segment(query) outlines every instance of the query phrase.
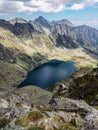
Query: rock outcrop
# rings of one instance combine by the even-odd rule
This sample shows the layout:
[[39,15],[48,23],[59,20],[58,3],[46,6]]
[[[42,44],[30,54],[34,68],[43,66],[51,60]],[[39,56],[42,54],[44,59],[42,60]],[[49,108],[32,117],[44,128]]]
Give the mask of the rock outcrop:
[[60,129],[65,130],[78,130],[78,128],[80,128],[82,122],[82,118],[78,114],[73,111],[74,112],[67,112],[65,109],[64,111],[60,110],[56,111],[51,108],[49,102],[53,95],[51,92],[46,91],[34,86],[27,86],[27,87],[19,89],[16,89],[3,95],[2,96],[0,100],[0,129],[4,129],[8,130],[12,129],[17,130],[17,129],[21,130],[24,129],[28,130],[32,129],[45,130],[56,130]]
[[61,81],[61,83],[56,84],[58,85],[53,86],[55,87],[51,90],[55,92],[55,94],[54,96],[60,95],[59,96],[73,99],[78,100],[84,100],[89,104],[95,106],[97,106],[98,104],[98,68],[92,68],[94,69],[88,68],[82,68],[80,69],[76,72],[69,78],[65,80]]
[[19,129],[20,130],[24,129],[29,130],[33,129],[44,130],[60,130],[58,129],[65,130],[97,130],[98,128],[97,121],[98,123],[98,110],[97,110],[91,106],[88,105],[85,101],[81,100],[75,100],[58,96],[59,97],[54,97],[52,93],[44,90],[41,90],[40,88],[32,86],[27,86],[27,87],[19,89],[16,89],[10,92],[3,95],[2,96],[0,99],[0,129],[3,130],[9,130],[13,129],[15,130]]
[[98,68],[92,70],[91,71],[84,75],[79,77],[76,77],[71,83],[69,87],[68,93],[68,97],[70,97],[76,99],[81,99],[86,100],[90,105],[91,101],[93,104],[93,100],[96,99],[96,98],[98,94]]
[[61,110],[69,112],[75,112],[79,114],[83,120],[83,122],[81,124],[80,130],[97,130],[98,128],[97,121],[98,123],[98,110],[97,110],[94,108],[90,106],[85,102],[81,100],[76,100],[60,97],[62,98],[58,97],[53,98],[50,102],[51,106],[54,110]]

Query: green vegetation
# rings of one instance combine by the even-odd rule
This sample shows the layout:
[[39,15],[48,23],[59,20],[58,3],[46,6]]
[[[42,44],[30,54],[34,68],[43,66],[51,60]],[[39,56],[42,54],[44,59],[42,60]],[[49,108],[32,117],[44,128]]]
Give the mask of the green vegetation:
[[21,117],[16,120],[16,125],[19,125],[24,127],[28,125],[29,124],[29,120],[25,117]]
[[1,118],[0,121],[0,128],[1,128],[5,127],[8,122],[9,121],[5,118]]
[[25,78],[26,72],[27,71],[25,71],[17,66],[16,66],[12,64],[0,61],[0,86],[3,88],[13,87],[17,87],[23,80]]
[[35,128],[30,127],[32,128],[27,129],[30,130],[44,130],[42,129],[37,127]]
[[22,104],[19,102],[18,101],[15,105],[16,107],[21,108],[22,108]]
[[77,127],[76,119],[74,118],[72,118],[70,122],[73,126]]
[[46,111],[52,112],[51,111],[53,110],[51,108],[47,107],[42,107],[44,108],[39,107],[38,108],[42,113]]
[[66,122],[62,128],[59,130],[78,130],[80,129],[74,126],[69,122]]
[[98,111],[98,106],[96,106],[95,107]]
[[74,80],[71,85],[73,88],[70,92],[69,90],[69,94],[71,98],[79,99],[83,99],[87,101],[86,102],[90,104],[96,97],[98,94],[98,86],[97,88],[98,84],[98,80],[97,73],[96,73],[98,70],[96,69],[97,70],[93,70],[87,74],[83,76],[79,77],[75,79]]
[[17,64],[22,68],[27,71],[28,71],[32,70],[33,66],[33,62],[31,57],[23,53],[19,53],[21,54],[17,54],[13,60],[10,62],[13,64]]
[[35,121],[40,119],[44,117],[43,116],[41,112],[37,111],[33,111],[29,113],[27,118],[31,121]]

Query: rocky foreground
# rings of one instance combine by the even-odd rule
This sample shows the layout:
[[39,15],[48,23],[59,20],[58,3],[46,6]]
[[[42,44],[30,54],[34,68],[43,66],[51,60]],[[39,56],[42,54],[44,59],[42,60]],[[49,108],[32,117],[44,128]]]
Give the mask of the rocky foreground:
[[[98,85],[98,69],[94,69],[84,74],[85,71],[81,70],[81,75],[79,74],[80,72],[76,74],[69,79],[70,82],[65,81],[61,82],[64,84],[57,84],[58,88],[59,88],[55,94],[52,92],[45,90],[42,89],[35,86],[28,86],[18,89],[17,88],[9,91],[7,89],[6,91],[2,89],[0,92],[0,130],[98,130],[98,122],[97,97],[98,93],[97,89]],[[93,90],[93,96],[92,94],[90,98],[90,95]],[[86,86],[86,90],[85,94],[84,89]],[[91,81],[92,79],[93,83],[91,85]],[[77,93],[81,93],[79,95],[79,97]],[[88,80],[88,75],[89,77],[90,80]],[[84,94],[88,95],[88,97]],[[90,99],[89,101],[88,99],[89,97]]]

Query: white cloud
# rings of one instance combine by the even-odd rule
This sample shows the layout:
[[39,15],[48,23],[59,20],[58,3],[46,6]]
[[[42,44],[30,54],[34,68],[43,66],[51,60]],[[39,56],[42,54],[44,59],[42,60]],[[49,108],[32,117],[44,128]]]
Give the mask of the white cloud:
[[79,20],[73,20],[73,24],[78,26],[81,25],[87,25],[95,28],[98,27],[98,20],[97,19],[95,20],[96,19],[92,20],[84,20],[86,19],[82,20],[83,19]]
[[69,8],[67,9],[76,10],[83,9],[85,6],[82,2],[81,4],[74,4]]
[[66,8],[68,9],[75,10],[84,9],[85,7],[92,6],[97,3],[98,3],[98,0],[81,0],[81,2],[77,4],[78,3],[74,3],[70,8]]
[[[94,6],[97,2],[98,4],[98,0],[0,0],[0,14],[7,14],[15,12],[26,12],[30,13],[37,12],[55,12],[53,13],[68,9],[71,10],[77,10],[82,9],[88,6]],[[66,6],[69,4],[71,4],[71,6],[69,7]]]

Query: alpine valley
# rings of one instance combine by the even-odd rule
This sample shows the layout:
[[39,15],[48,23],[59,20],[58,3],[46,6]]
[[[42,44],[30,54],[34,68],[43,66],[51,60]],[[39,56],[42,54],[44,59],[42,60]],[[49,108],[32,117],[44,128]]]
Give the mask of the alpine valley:
[[[28,21],[22,18],[17,17],[8,21],[0,18],[0,130],[98,130],[98,30],[89,26],[84,25],[78,26],[66,19],[55,21],[49,21],[41,16],[33,20]],[[43,64],[47,68],[48,62],[50,66],[54,65],[54,69],[58,61],[62,62],[71,61],[75,63],[76,68],[75,72],[69,75],[71,76],[59,81],[45,89],[27,83],[27,86],[17,88],[26,79],[27,75],[31,75],[32,70],[39,66],[43,68]],[[51,72],[52,78],[61,76],[61,70],[59,73],[59,69],[56,69],[56,73],[54,76]],[[40,76],[37,70],[37,78],[42,76],[42,80],[45,75],[41,72]],[[65,68],[62,71],[63,72]]]

